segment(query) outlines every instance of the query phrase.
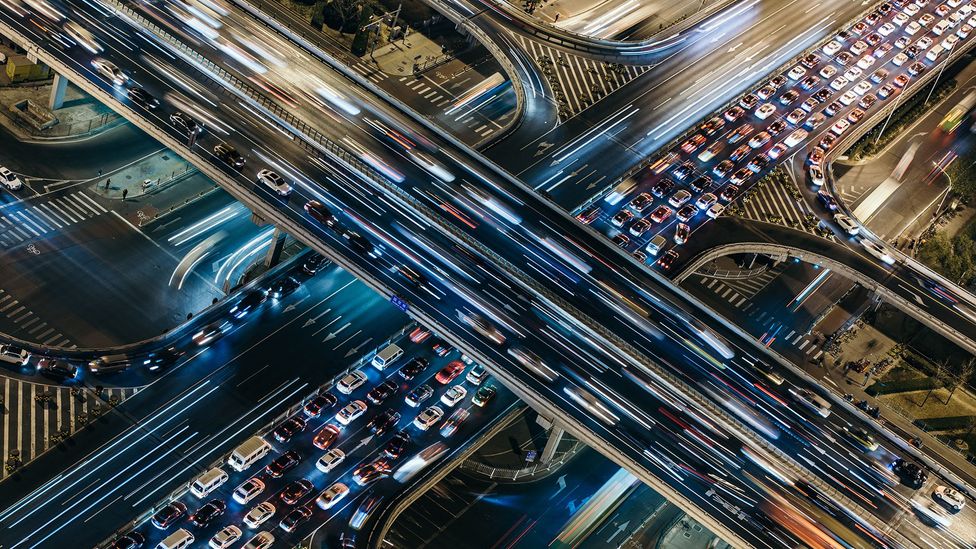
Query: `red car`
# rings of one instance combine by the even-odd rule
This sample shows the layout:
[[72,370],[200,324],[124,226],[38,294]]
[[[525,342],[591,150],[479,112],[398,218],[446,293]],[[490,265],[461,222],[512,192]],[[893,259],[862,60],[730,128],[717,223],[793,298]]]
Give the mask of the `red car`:
[[672,210],[667,206],[661,205],[650,214],[650,218],[656,223],[660,223],[664,221],[669,218],[672,214]]
[[409,338],[412,342],[417,343],[421,343],[431,336],[431,331],[425,328],[421,327],[417,327],[410,333]]
[[598,218],[601,212],[600,206],[593,206],[578,214],[576,217],[577,220],[582,223],[588,225]]
[[458,360],[453,361],[443,368],[441,370],[436,376],[437,381],[442,384],[448,384],[461,374],[465,368],[465,364]]
[[673,250],[667,250],[663,256],[659,258],[657,262],[660,267],[664,270],[669,270],[672,266],[674,262],[678,257],[678,253]]
[[340,431],[338,426],[332,424],[328,424],[318,431],[313,439],[313,445],[317,448],[324,450],[328,449],[334,441],[338,438]]

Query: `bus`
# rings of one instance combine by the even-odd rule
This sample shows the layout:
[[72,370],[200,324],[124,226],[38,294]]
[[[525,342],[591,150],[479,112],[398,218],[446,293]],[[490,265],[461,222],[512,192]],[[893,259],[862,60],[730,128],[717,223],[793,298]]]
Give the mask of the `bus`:
[[941,129],[947,133],[951,133],[956,130],[966,117],[976,101],[976,91],[971,91],[954,107],[950,111],[943,120],[940,125]]

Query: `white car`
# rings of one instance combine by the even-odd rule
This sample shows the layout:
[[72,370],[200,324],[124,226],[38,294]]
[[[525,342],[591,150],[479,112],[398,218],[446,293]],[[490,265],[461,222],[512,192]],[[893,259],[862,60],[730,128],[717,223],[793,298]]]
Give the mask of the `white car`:
[[859,232],[859,225],[849,217],[844,214],[839,213],[834,215],[834,221],[848,234],[855,237]]
[[905,53],[899,53],[892,59],[892,63],[897,66],[901,66],[910,59]]
[[812,184],[816,186],[822,186],[825,182],[824,175],[822,169],[818,166],[811,166],[809,170],[809,174]]
[[766,103],[757,108],[755,113],[758,118],[763,120],[767,118],[771,115],[775,113],[777,108],[774,104],[770,103]]
[[913,35],[917,33],[921,29],[921,25],[916,21],[911,21],[903,30],[903,32],[909,35]]
[[900,27],[905,25],[910,19],[908,15],[903,12],[900,12],[895,15],[893,19],[893,23]]
[[826,79],[832,78],[838,71],[837,67],[833,65],[828,64],[822,68],[820,72],[820,76]]
[[886,23],[878,29],[878,33],[883,36],[887,36],[894,32],[896,29],[895,25],[891,23]]
[[861,243],[867,252],[871,255],[884,262],[885,263],[890,265],[895,263],[894,257],[889,253],[887,249],[873,241],[866,238],[862,238]]
[[466,388],[460,385],[455,385],[449,389],[441,396],[440,401],[448,407],[453,407],[459,402],[464,400],[467,395],[467,391]]
[[848,106],[857,100],[857,95],[852,91],[849,90],[843,94],[839,99],[839,100],[844,106]]
[[869,47],[864,41],[859,40],[853,44],[849,49],[849,50],[853,55],[858,56],[862,55]]
[[316,463],[316,468],[323,473],[328,473],[345,460],[345,453],[339,449],[332,449],[327,452],[318,459]]
[[340,482],[337,482],[326,489],[320,494],[316,500],[318,507],[324,510],[328,510],[348,495],[349,491],[348,486]]
[[366,375],[360,371],[356,370],[348,374],[339,380],[336,384],[336,390],[344,394],[350,394],[366,383],[368,379]]
[[257,172],[257,180],[274,191],[278,196],[287,196],[292,192],[292,188],[284,179],[284,178],[274,171],[266,169],[263,169]]
[[706,214],[708,217],[713,219],[717,218],[724,212],[725,206],[719,203],[715,203],[707,209]]
[[953,34],[946,37],[941,44],[944,49],[949,50],[953,48],[960,40],[960,37],[955,34]]
[[713,204],[717,202],[717,197],[712,193],[704,193],[698,198],[696,202],[696,206],[700,209],[707,209]]
[[853,88],[853,92],[860,96],[862,96],[869,92],[873,87],[870,81],[864,80],[859,83]]
[[836,135],[839,136],[843,134],[850,127],[850,123],[845,119],[840,119],[831,127],[831,131]]
[[248,541],[241,549],[269,549],[274,544],[275,540],[274,536],[270,532],[262,531],[257,534]]
[[690,192],[682,188],[669,198],[669,204],[675,208],[679,208],[689,201],[692,196]]
[[783,143],[778,143],[772,147],[767,153],[771,159],[777,159],[790,149]]
[[0,183],[9,190],[14,191],[19,190],[23,187],[23,183],[16,174],[15,174],[7,168],[0,166]]
[[845,77],[841,76],[831,81],[830,86],[831,88],[837,91],[841,90],[849,84],[849,81]]
[[443,417],[444,413],[440,407],[436,406],[431,406],[426,409],[414,419],[414,425],[418,428],[424,431],[428,430],[433,425],[439,421]]
[[228,525],[214,535],[209,542],[209,546],[213,549],[225,549],[230,547],[240,540],[243,534],[239,527],[233,525]]
[[245,481],[235,488],[232,496],[234,500],[242,505],[246,505],[247,504],[261,494],[265,489],[265,483],[259,478],[255,477]]
[[863,70],[858,67],[849,67],[845,73],[844,76],[848,81],[852,81],[856,80],[863,74]]
[[954,33],[961,39],[965,39],[973,32],[973,27],[968,24],[964,24]]
[[97,58],[91,61],[92,66],[101,74],[109,80],[115,85],[120,86],[124,85],[128,80],[128,76],[117,66],[113,63],[102,58]]
[[858,61],[857,66],[862,69],[866,70],[875,64],[876,60],[872,55],[865,55]]
[[836,41],[831,41],[822,47],[823,53],[829,56],[832,56],[841,50],[842,44]]
[[798,80],[803,77],[807,73],[807,69],[801,65],[797,65],[789,71],[788,76],[791,80]]
[[336,421],[345,427],[363,415],[367,411],[367,406],[362,400],[355,400],[337,412],[335,416]]
[[948,487],[939,485],[933,492],[933,497],[949,506],[956,512],[961,511],[965,505],[965,498],[960,492]]
[[260,503],[249,511],[245,516],[243,520],[244,524],[250,528],[255,529],[259,527],[268,520],[275,514],[276,510],[275,506],[271,503],[266,501]]

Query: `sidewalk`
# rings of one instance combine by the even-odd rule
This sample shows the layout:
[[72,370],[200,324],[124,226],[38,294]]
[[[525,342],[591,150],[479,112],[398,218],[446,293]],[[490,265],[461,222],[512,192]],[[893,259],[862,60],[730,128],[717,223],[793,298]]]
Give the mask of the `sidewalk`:
[[158,193],[177,182],[196,174],[197,170],[194,166],[169,150],[161,150],[113,172],[93,180],[91,190],[101,197],[107,199],[133,199],[149,194]]
[[[126,122],[124,118],[71,84],[67,86],[63,107],[54,111],[48,111],[47,107],[52,87],[51,83],[10,84],[5,74],[0,72],[0,124],[23,141],[40,140],[68,140],[82,138],[117,126]],[[33,106],[51,114],[57,121],[51,126],[44,129],[37,128],[11,109],[25,101],[30,101]]]

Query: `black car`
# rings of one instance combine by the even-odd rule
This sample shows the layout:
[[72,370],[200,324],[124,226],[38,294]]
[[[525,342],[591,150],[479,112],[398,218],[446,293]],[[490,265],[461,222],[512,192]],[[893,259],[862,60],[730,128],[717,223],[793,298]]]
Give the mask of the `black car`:
[[77,378],[79,371],[78,367],[60,359],[48,358],[43,358],[38,361],[37,371],[40,375],[62,382],[73,380]]
[[782,120],[776,120],[767,127],[766,131],[773,136],[775,136],[782,132],[787,127],[787,123]]
[[382,404],[387,399],[398,391],[399,387],[396,383],[390,380],[387,380],[369,391],[366,396],[369,401],[374,404]]
[[325,205],[320,202],[315,200],[311,200],[305,204],[304,209],[309,216],[331,229],[337,229],[340,225],[339,220],[335,216]]
[[410,441],[410,435],[404,431],[400,431],[390,440],[384,448],[384,453],[391,458],[395,459],[402,455]]
[[293,505],[306,495],[310,493],[314,489],[314,485],[308,480],[303,478],[292,482],[285,486],[280,493],[280,499],[286,504]]
[[164,530],[173,524],[182,517],[187,511],[186,505],[181,502],[175,501],[167,505],[154,514],[151,521],[156,528]]
[[148,110],[156,109],[160,104],[159,100],[142,88],[136,87],[128,89],[127,94],[129,99],[134,103]]
[[338,398],[334,395],[328,392],[324,392],[317,395],[308,401],[304,406],[304,413],[309,417],[318,417],[323,410],[333,407],[338,402]]
[[700,176],[692,181],[689,185],[693,192],[699,193],[711,187],[712,183],[711,177],[707,176]]
[[371,432],[378,436],[382,435],[397,424],[401,418],[401,413],[391,410],[385,410],[373,418],[367,425]]
[[922,487],[928,477],[927,473],[919,466],[912,462],[898,458],[892,465],[892,470],[901,480],[905,484],[913,488],[917,489]]
[[109,549],[138,549],[142,547],[146,540],[145,536],[139,532],[133,531],[115,540],[109,547]]
[[408,282],[415,287],[421,287],[428,283],[427,278],[421,273],[406,265],[399,265],[397,268],[397,272]]
[[283,443],[287,442],[295,435],[305,430],[306,426],[306,421],[296,415],[287,419],[279,425],[273,430],[273,437],[279,442]]
[[355,231],[349,230],[345,230],[342,235],[348,242],[351,247],[360,254],[375,256],[376,254],[376,249],[373,243],[368,239]]
[[303,506],[292,510],[279,522],[279,527],[286,532],[293,532],[300,524],[309,519],[312,515],[312,510],[307,506]]
[[193,118],[182,112],[178,111],[170,115],[170,122],[179,129],[188,135],[197,134],[201,133],[203,129]]
[[825,208],[829,211],[836,211],[838,207],[836,200],[829,194],[825,192],[818,192],[817,195],[818,199]]
[[323,256],[318,254],[310,254],[305,260],[302,265],[302,271],[309,275],[313,275],[330,261]]
[[266,301],[268,296],[268,291],[261,289],[256,289],[248,292],[235,306],[230,309],[229,313],[235,318],[239,319],[244,317]]
[[214,147],[213,152],[216,157],[227,164],[231,167],[237,170],[242,170],[245,164],[245,159],[236,149],[224,143],[220,143]]
[[652,187],[650,191],[653,196],[660,198],[669,193],[674,187],[675,183],[669,179],[665,178],[660,181]]
[[220,516],[226,511],[227,505],[223,500],[218,499],[214,499],[202,506],[189,517],[192,523],[199,527],[206,527],[216,518]]
[[295,291],[300,287],[300,282],[293,277],[289,276],[285,276],[274,283],[270,289],[269,294],[274,299],[280,299],[289,295]]
[[411,380],[424,371],[429,365],[429,361],[424,358],[418,357],[413,359],[405,365],[399,370],[399,375],[406,380]]
[[279,478],[299,464],[301,460],[301,456],[296,450],[291,450],[277,457],[268,464],[265,469],[267,474],[273,478]]
[[144,360],[144,365],[149,371],[156,372],[161,371],[173,365],[184,353],[178,350],[174,347],[169,347],[155,352],[149,353]]

